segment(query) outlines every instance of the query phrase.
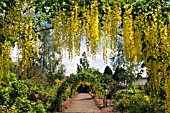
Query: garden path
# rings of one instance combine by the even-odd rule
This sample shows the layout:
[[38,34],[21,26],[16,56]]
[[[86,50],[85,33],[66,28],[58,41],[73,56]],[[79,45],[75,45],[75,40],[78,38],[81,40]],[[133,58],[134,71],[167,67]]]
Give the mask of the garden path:
[[80,93],[80,94],[76,96],[74,100],[71,102],[70,107],[63,113],[101,113],[101,112],[97,106],[96,105],[91,96],[87,93]]

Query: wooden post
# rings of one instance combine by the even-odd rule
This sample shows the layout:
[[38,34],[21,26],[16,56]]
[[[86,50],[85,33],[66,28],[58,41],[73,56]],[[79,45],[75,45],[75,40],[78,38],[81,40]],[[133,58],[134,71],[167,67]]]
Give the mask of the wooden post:
[[107,96],[105,91],[104,96],[103,103],[103,107],[107,107]]
[[70,99],[72,96],[72,89],[71,87],[70,94]]

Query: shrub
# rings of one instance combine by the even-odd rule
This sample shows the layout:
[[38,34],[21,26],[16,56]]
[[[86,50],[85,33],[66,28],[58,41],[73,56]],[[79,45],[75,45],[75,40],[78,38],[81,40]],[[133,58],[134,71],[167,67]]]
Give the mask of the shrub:
[[46,110],[42,101],[38,100],[35,105],[34,108],[34,112],[39,113],[46,113]]
[[144,93],[144,90],[139,90],[135,88],[130,88],[132,89],[121,90],[117,91],[117,92],[115,96],[116,102],[114,108],[115,108],[123,112],[124,113],[164,113],[164,102],[160,100],[156,100],[155,98],[152,98]]
[[38,102],[32,101],[28,98],[29,96],[28,87],[24,82],[23,80],[17,80],[17,78],[15,74],[12,73],[8,76],[3,77],[2,82],[2,84],[0,86],[0,112],[11,112],[15,113],[26,112],[31,112],[36,111],[34,112],[44,113],[38,111],[42,111],[46,110],[43,108],[45,108],[42,102],[43,101],[36,101]]

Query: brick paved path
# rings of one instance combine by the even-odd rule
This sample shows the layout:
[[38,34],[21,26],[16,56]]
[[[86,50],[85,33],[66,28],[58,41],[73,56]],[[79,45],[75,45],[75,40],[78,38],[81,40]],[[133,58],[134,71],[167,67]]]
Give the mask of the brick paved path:
[[101,111],[100,111],[91,97],[88,93],[82,93],[78,95],[77,95],[75,99],[72,101],[70,107],[63,113],[101,113]]

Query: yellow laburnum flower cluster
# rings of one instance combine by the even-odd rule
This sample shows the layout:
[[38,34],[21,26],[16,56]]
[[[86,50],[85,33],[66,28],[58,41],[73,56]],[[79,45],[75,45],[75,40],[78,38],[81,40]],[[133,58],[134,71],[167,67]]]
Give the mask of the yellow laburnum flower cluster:
[[[165,112],[169,113],[170,111],[170,92],[169,94],[170,90],[170,70],[167,70],[168,66],[170,66],[170,57],[169,59],[170,53],[170,30],[167,25],[164,24],[164,20],[160,20],[158,21],[159,25],[158,28],[159,26],[160,39],[159,37],[160,41],[160,49],[158,50],[159,54],[160,55],[162,59],[161,63],[159,59],[159,62],[160,68],[158,68],[158,76],[160,77],[157,77],[159,82],[161,83],[164,78],[165,80],[165,81],[164,85],[160,84],[160,87],[162,87],[166,94],[167,104],[167,108],[169,109]],[[162,18],[162,17],[161,13],[159,16]],[[159,72],[159,69],[161,69],[161,72]],[[162,13],[161,11],[158,12]],[[157,65],[156,63],[155,67]],[[161,48],[161,52],[160,50]]]
[[[103,52],[103,58],[106,59],[107,59],[108,56],[107,51],[108,48],[112,50],[116,50],[118,37],[119,32],[118,32],[120,24],[121,24],[121,11],[120,4],[121,6],[120,2],[115,2],[113,6],[108,6],[109,2],[106,7],[105,5],[103,9],[106,14],[103,16],[104,24],[103,29],[103,33],[99,36],[101,36],[101,44]],[[113,8],[115,9],[112,9]]]
[[169,73],[170,73],[168,68],[170,61],[170,57],[169,59],[170,53],[170,41],[169,32],[170,34],[169,24],[167,25],[165,21],[167,20],[164,16],[163,18],[163,13],[167,13],[161,11],[161,6],[157,9],[152,9],[152,11],[145,13],[143,13],[139,15],[133,20],[131,15],[132,11],[132,7],[130,8],[126,7],[129,8],[125,10],[123,17],[123,34],[124,50],[127,60],[134,61],[139,61],[144,58],[144,63],[147,68],[147,73],[150,78],[149,85],[150,83],[151,91],[153,96],[157,97],[161,94],[161,89],[165,91],[166,100],[166,104],[168,109],[166,112],[169,113],[170,111],[170,81]]
[[75,27],[73,27],[75,32],[74,44],[75,50],[76,55],[80,55],[80,47],[81,37],[79,35],[80,31],[79,33],[80,28],[79,24],[80,25],[79,21],[80,22],[78,15],[78,3],[76,3],[74,10],[75,13],[74,24]]
[[[82,39],[85,39],[86,42],[87,52],[93,55],[95,55],[98,51],[102,49],[105,60],[107,57],[107,49],[109,48],[111,49],[116,48],[116,44],[118,31],[118,24],[120,24],[121,18],[120,13],[121,15],[120,3],[118,2],[117,1],[114,5],[114,11],[108,4],[108,7],[103,7],[107,10],[105,16],[104,14],[103,20],[104,26],[101,26],[100,22],[99,21],[99,15],[98,2],[99,1],[95,0],[89,5],[79,6],[77,1],[72,1],[71,3],[70,12],[68,13],[62,11],[59,9],[61,8],[56,6],[57,11],[55,12],[55,16],[54,20],[51,21],[54,28],[53,31],[53,37],[52,39],[54,48],[55,48],[61,55],[63,50],[67,50],[69,58],[72,58],[74,54],[75,55],[79,55],[80,53],[80,48]],[[101,46],[101,45],[105,45],[106,46]],[[82,16],[79,15],[81,14]]]
[[9,42],[5,42],[2,46],[3,52],[2,50],[3,62],[3,74],[5,75],[9,75],[10,73],[10,43]]
[[1,83],[3,72],[3,58],[1,54],[0,57],[0,85]]
[[[130,8],[125,11],[123,17],[123,29],[122,33],[123,37],[123,40],[124,44],[123,42],[124,48],[125,48],[124,53],[127,59],[128,60],[132,60],[133,62],[133,58],[135,61],[135,56],[134,52],[135,53],[134,45],[135,41],[134,43],[134,38],[133,33],[135,32],[133,32],[132,17],[131,13],[133,8],[134,7],[130,7]],[[126,7],[128,8],[128,6]]]
[[78,83],[78,85],[77,83],[74,89],[77,90],[79,86],[84,85],[90,86],[92,84],[89,82],[80,80]]
[[61,49],[68,51],[69,55],[68,54],[69,58],[71,58],[73,57],[73,53],[76,53],[78,56],[80,52],[80,47],[81,37],[79,35],[80,29],[80,21],[78,15],[78,8],[79,8],[77,3],[73,1],[72,4],[72,6],[70,10],[73,10],[68,14],[71,16],[68,16],[58,8],[56,7],[58,9],[55,13],[55,15],[56,15],[54,20],[52,20],[53,27],[54,27],[53,31],[53,35],[52,39],[54,50],[58,50],[56,51],[60,54],[62,54],[63,51]]
[[20,32],[20,28],[19,30],[20,22],[23,20],[20,20],[20,10],[18,10],[20,6],[18,5],[20,4],[16,4],[16,10],[14,14],[14,10],[9,10],[8,13],[7,18],[8,18],[10,19],[6,21],[8,22],[6,22],[5,18],[1,20],[3,26],[4,27],[0,29],[1,33],[5,38],[5,41],[2,43],[1,44],[2,53],[0,55],[0,82],[2,77],[3,76],[8,76],[10,74],[10,70],[11,56],[10,50],[12,45],[12,41],[13,42],[17,41],[18,35],[19,37],[21,33]]
[[[153,22],[155,21],[150,21],[151,25],[150,26],[149,21],[146,21],[145,23],[146,27],[144,32],[145,34],[145,42],[147,47],[144,49],[147,51],[145,60],[148,71],[148,74],[151,75],[150,82],[152,88],[150,89],[154,90],[152,91],[158,93],[159,89],[158,89],[160,84],[157,83],[161,80],[158,81],[157,76],[157,69],[159,68],[158,66],[154,67],[156,66],[153,66],[157,64],[156,60],[152,60],[153,59],[157,59],[158,53],[159,55],[158,51],[159,47],[158,49],[158,42],[159,38],[158,34],[157,30],[158,32],[157,24],[158,26],[158,22],[157,21]],[[157,16],[155,15],[153,14],[153,16]],[[153,58],[151,60],[149,58]],[[149,62],[148,62],[149,60],[151,61]],[[152,17],[155,18],[157,17]],[[150,16],[149,18],[151,18]],[[158,95],[157,93],[156,95]]]
[[145,18],[145,24],[144,31],[145,37],[144,42],[146,47],[145,48],[143,51],[144,52],[143,56],[145,64],[147,68],[147,72],[150,78],[150,81],[149,81],[151,89],[152,94],[156,97],[160,95],[161,91],[160,89],[163,89],[165,92],[166,99],[167,105],[168,110],[165,112],[170,112],[170,94],[169,96],[170,89],[169,84],[170,86],[169,75],[167,69],[170,61],[169,57],[170,53],[170,38],[168,35],[169,30],[168,29],[168,24],[167,26],[164,19],[166,18],[162,17],[162,11],[159,9],[153,9],[153,12],[150,12],[151,15],[146,18],[150,20],[146,20]]
[[[24,29],[23,33],[24,35],[24,39],[20,40],[21,41],[22,57],[22,74],[25,75],[27,74],[27,70],[31,65],[32,67],[33,59],[39,58],[38,57],[38,34],[34,34],[33,32],[33,28],[34,14],[34,8],[36,7],[32,7],[31,10],[32,11],[27,11],[26,14],[27,12],[26,20],[24,21],[26,24],[23,29]],[[30,5],[28,2],[28,6]]]
[[135,62],[140,62],[142,58],[142,52],[141,54],[142,50],[142,31],[141,30],[143,23],[142,23],[144,19],[143,16],[144,15],[140,15],[137,17],[136,18],[133,22],[133,30],[134,34],[133,32],[134,42],[134,48],[132,49],[134,49],[133,53],[135,54],[134,59]]
[[[170,92],[170,70],[165,74],[167,74],[166,77],[165,85],[165,89],[167,101],[167,108],[169,108],[167,112],[170,112],[170,93],[167,92]],[[167,38],[167,40],[168,44],[168,46],[167,44],[168,48],[170,48],[170,21],[167,27],[168,40]],[[169,19],[170,17],[170,12],[169,14]],[[169,60],[169,64],[170,66],[170,62]],[[169,55],[170,57],[170,52]],[[169,49],[169,50],[170,50],[170,49]]]
[[72,86],[72,90],[75,91],[77,90],[79,86],[83,85],[90,86],[88,87],[93,86],[91,87],[93,91],[94,90],[95,90],[95,94],[98,95],[102,96],[102,98],[104,98],[104,94],[101,90],[100,88],[100,84],[96,81],[93,81],[89,82],[89,81],[85,79],[85,80],[80,79],[80,81],[76,84],[74,85],[76,86]]
[[10,42],[6,41],[2,44],[2,54],[0,56],[0,82],[1,84],[1,80],[3,75],[8,76],[10,73]]
[[91,47],[90,53],[94,55],[97,53],[98,43],[100,37],[99,36],[99,18],[98,20],[99,16],[98,8],[98,4],[97,0],[95,1],[94,2],[91,6],[91,10],[90,15],[91,18],[90,19],[89,27],[90,33],[90,38],[89,36],[90,42],[90,49]]
[[[38,39],[37,34],[34,33],[32,28],[33,28],[34,11],[34,7],[30,6],[32,5],[31,3],[27,3],[23,1],[18,0],[14,9],[8,10],[8,14],[7,17],[9,20],[6,19],[2,20],[3,26],[2,30],[1,28],[2,33],[6,39],[5,38],[5,42],[2,43],[2,53],[0,57],[1,61],[0,61],[1,63],[0,68],[1,66],[0,73],[1,79],[2,75],[7,76],[9,73],[9,68],[11,61],[11,57],[10,52],[11,46],[16,45],[17,45],[19,49],[22,49],[22,69],[23,75],[27,73],[25,73],[28,67],[32,65],[33,56],[33,52],[37,54],[38,52]],[[24,10],[27,15],[24,18],[24,13],[23,15]]]

